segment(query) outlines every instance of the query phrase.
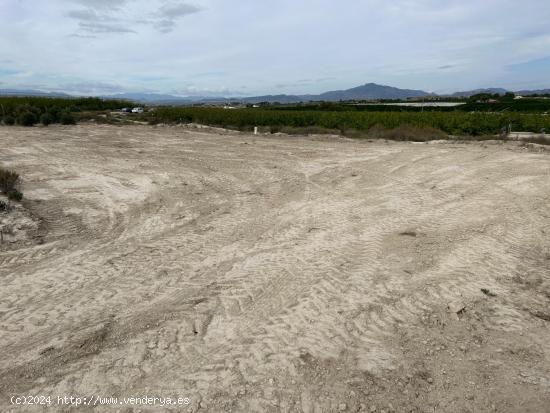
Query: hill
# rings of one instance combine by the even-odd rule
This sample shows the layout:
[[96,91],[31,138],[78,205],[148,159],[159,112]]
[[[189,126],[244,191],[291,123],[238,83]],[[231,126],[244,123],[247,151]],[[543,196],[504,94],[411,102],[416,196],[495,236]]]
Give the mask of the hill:
[[467,91],[462,91],[456,92],[450,95],[452,97],[468,97],[479,94],[497,94],[502,95],[507,94],[508,90],[501,88],[481,88],[483,89],[478,89]]
[[[329,91],[319,94],[289,95],[285,94],[244,97],[217,96],[180,96],[167,94],[134,92],[100,96],[105,99],[120,99],[147,104],[168,105],[185,105],[198,103],[213,104],[222,104],[228,102],[238,102],[252,104],[263,102],[272,103],[276,102],[285,104],[302,102],[321,101],[334,102],[350,100],[405,100],[409,98],[428,96],[435,96],[459,98],[466,98],[476,94],[484,93],[504,95],[508,90],[501,88],[485,88],[466,91],[459,91],[451,94],[439,95],[420,90],[404,89],[373,83],[368,83],[349,89]],[[0,96],[29,96],[52,97],[77,97],[59,92],[51,92],[36,90],[14,89],[0,89]],[[550,93],[550,89],[543,89],[539,90],[521,90],[514,93],[526,96],[536,94],[542,95]]]

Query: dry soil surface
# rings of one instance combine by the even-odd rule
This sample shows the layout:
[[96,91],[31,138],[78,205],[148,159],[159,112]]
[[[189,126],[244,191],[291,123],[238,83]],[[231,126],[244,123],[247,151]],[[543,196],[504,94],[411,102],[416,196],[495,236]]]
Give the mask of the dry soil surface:
[[79,125],[71,127],[0,128],[0,166],[17,169],[23,179],[25,219],[38,223],[33,229],[6,240],[0,247],[0,411],[45,411],[35,407],[9,404],[13,395],[104,397],[189,397],[189,405],[175,407],[122,405],[77,407],[52,403],[48,411],[336,412],[549,412],[550,403],[550,153],[531,151],[514,144],[399,143],[355,141],[333,137],[261,136],[177,127]]

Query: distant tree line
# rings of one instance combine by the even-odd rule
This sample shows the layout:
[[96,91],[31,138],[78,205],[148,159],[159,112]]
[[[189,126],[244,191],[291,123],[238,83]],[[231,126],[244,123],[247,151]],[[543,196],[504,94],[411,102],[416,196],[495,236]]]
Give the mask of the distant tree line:
[[397,104],[406,102],[391,101],[387,102],[395,105],[387,105],[383,102],[363,104],[355,102],[314,102],[297,104],[277,105],[271,105],[263,106],[262,109],[276,110],[299,111],[307,110],[316,111],[367,112],[479,112],[499,112],[504,111],[528,113],[545,113],[550,112],[550,99],[542,99],[532,96],[522,99],[515,99],[515,95],[511,93],[504,95],[483,93],[472,96],[465,101],[454,100],[454,102],[463,103],[455,106],[444,106],[426,105],[422,106],[420,102],[415,102],[419,106],[399,105]]
[[0,97],[0,121],[5,125],[12,125],[17,124],[23,126],[32,126],[39,123],[45,126],[54,123],[58,123],[66,125],[75,124],[74,112],[111,110],[118,109],[132,104],[131,102],[120,100],[108,100],[97,98],[60,98],[38,97]]
[[455,107],[443,106],[414,106],[386,105],[381,103],[372,103],[364,104],[341,102],[322,102],[320,103],[306,103],[298,105],[284,105],[276,106],[276,105],[264,107],[264,109],[273,110],[300,111],[308,110],[309,111],[322,111],[345,112],[422,112],[426,111],[443,112],[447,112],[456,111]]
[[550,131],[550,117],[542,114],[527,114],[515,112],[496,113],[492,112],[438,111],[410,112],[399,112],[383,111],[371,112],[328,110],[291,110],[252,108],[235,109],[184,107],[180,108],[160,107],[150,115],[150,123],[198,123],[242,130],[251,130],[254,126],[269,127],[273,132],[285,127],[302,128],[315,127],[343,131],[351,130],[366,131],[374,127],[393,129],[406,125],[419,128],[435,128],[451,135],[467,135],[474,136],[499,134],[505,127],[523,131],[540,132],[543,128]]

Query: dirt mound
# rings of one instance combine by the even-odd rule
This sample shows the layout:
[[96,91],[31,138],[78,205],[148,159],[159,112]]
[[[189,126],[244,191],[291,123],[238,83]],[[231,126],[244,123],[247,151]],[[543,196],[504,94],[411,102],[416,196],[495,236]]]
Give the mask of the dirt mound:
[[30,243],[39,242],[39,234],[40,220],[34,216],[18,202],[9,201],[6,197],[0,195],[0,202],[4,207],[0,209],[0,251],[10,249],[16,248],[23,245],[29,245]]

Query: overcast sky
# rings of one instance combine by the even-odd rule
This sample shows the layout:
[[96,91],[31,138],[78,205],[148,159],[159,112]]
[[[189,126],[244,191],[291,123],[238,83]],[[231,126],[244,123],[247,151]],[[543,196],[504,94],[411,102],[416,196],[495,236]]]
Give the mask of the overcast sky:
[[445,92],[483,87],[528,88],[550,88],[550,0],[170,0],[0,0],[0,88],[29,88],[66,91],[77,94],[110,94],[129,91],[143,91],[187,95],[214,95],[301,94],[348,88],[370,82],[437,92]]

